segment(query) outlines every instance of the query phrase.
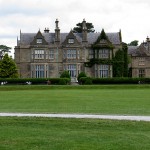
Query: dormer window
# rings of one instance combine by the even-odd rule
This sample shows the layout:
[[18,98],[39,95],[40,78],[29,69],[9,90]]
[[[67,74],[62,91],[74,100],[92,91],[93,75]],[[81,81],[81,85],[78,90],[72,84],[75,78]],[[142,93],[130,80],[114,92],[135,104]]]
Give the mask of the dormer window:
[[71,43],[69,44],[74,43],[74,39],[73,38],[69,38],[68,41],[68,43]]
[[37,44],[41,44],[42,43],[42,39],[41,38],[37,38],[36,42]]

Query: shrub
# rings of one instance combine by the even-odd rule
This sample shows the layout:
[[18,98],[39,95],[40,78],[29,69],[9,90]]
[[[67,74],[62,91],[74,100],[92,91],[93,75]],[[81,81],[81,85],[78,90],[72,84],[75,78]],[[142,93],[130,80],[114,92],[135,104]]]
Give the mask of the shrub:
[[[116,78],[90,78],[93,84],[150,84],[150,78],[126,78],[128,77],[123,78],[119,77],[114,77]],[[86,81],[88,77],[81,77],[80,79],[80,83],[84,85],[85,84],[87,84],[85,83],[89,81]]]
[[[61,82],[59,81],[63,79],[59,78],[13,78],[15,79],[9,78],[0,78],[0,82],[7,82],[7,84],[20,85],[24,85],[28,83],[26,82],[32,82],[30,83],[36,85],[40,84],[44,84],[43,85],[45,84],[46,85],[49,80],[50,84],[55,85],[57,85]],[[70,79],[66,78],[63,78],[64,81],[63,82],[65,81],[65,84],[69,84],[70,83]]]
[[61,78],[70,78],[70,75],[68,71],[64,71],[64,73],[63,71],[60,77]]
[[66,83],[67,85],[66,80],[62,79],[60,79],[58,84],[61,85],[66,85]]
[[92,79],[89,77],[87,77],[85,81],[85,85],[91,85],[92,83]]
[[87,77],[85,73],[86,72],[81,72],[78,76],[77,78],[78,80],[79,81],[81,77]]

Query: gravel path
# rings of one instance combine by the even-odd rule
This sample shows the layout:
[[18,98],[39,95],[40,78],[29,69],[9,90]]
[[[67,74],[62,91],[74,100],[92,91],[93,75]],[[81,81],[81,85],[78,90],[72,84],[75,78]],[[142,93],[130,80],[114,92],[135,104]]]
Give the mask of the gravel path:
[[121,120],[126,120],[141,121],[150,121],[150,116],[133,116],[117,115],[98,115],[82,114],[36,114],[20,113],[0,113],[0,116],[4,116],[15,117],[15,116],[20,117],[42,117],[57,118],[83,118],[98,119],[106,119]]

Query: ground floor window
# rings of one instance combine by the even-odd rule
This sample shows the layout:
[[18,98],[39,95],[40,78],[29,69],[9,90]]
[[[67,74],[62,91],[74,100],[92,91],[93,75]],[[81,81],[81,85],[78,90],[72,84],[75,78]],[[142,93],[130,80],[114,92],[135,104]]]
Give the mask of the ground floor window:
[[104,78],[112,77],[111,76],[112,72],[111,68],[113,67],[111,65],[107,65],[103,64],[105,65],[101,64],[103,65],[96,65],[95,68],[95,77]]
[[139,69],[139,76],[140,78],[145,77],[145,69]]
[[47,78],[48,76],[48,65],[46,64],[32,64],[31,67],[31,77],[34,78]]
[[76,68],[76,64],[68,64],[67,66],[67,70],[68,70],[71,77],[76,77],[77,69]]

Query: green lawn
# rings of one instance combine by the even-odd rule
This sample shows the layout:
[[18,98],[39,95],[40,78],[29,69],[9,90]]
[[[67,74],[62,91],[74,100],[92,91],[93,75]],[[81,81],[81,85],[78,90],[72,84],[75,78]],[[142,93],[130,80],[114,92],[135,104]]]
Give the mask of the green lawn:
[[105,120],[87,119],[63,119],[51,118],[53,119],[45,118],[34,118],[0,117],[0,149],[3,150],[150,150],[150,122],[122,121]]
[[101,86],[0,86],[0,112],[18,112],[41,113],[78,113],[99,114],[115,114],[138,115],[150,115],[150,85],[110,85],[106,86]]

